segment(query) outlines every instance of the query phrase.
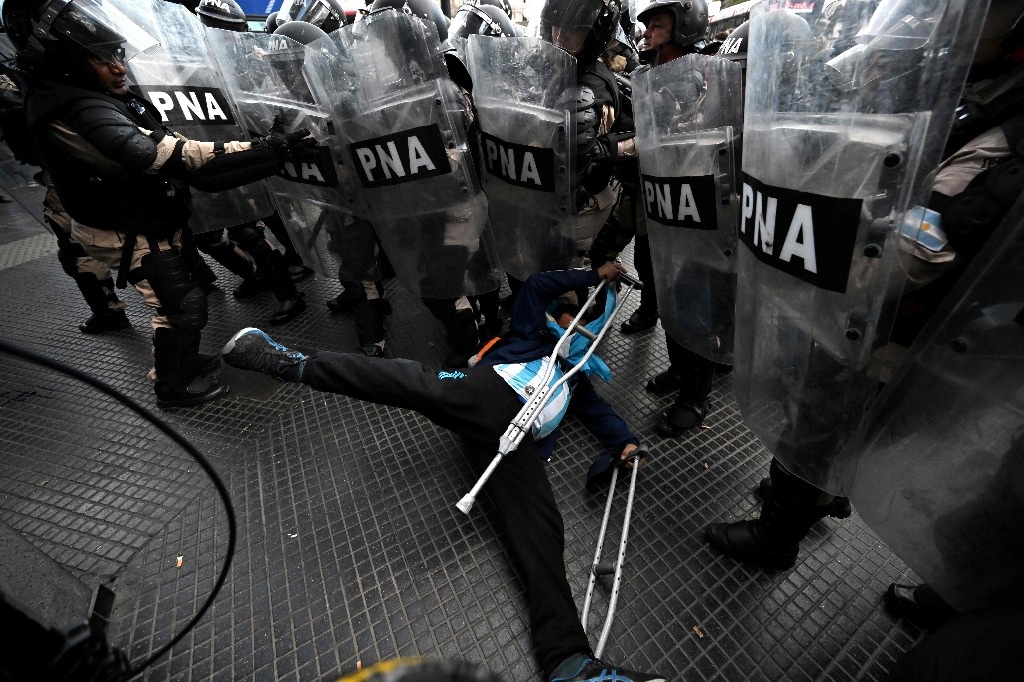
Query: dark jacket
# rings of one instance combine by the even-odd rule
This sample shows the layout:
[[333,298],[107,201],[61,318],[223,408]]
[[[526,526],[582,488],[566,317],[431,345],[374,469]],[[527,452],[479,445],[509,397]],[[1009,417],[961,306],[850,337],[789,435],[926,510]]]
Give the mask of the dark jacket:
[[[599,284],[600,278],[594,270],[566,270],[537,273],[528,278],[516,298],[513,308],[509,336],[495,349],[484,355],[479,364],[489,366],[500,364],[525,363],[549,356],[558,340],[547,331],[546,314],[549,306],[559,294]],[[571,400],[568,408],[601,443],[603,447],[619,450],[627,444],[639,444],[626,423],[597,392],[588,378],[580,371],[570,381]],[[552,433],[537,442],[538,454],[545,459],[549,459],[561,428],[561,423]]]

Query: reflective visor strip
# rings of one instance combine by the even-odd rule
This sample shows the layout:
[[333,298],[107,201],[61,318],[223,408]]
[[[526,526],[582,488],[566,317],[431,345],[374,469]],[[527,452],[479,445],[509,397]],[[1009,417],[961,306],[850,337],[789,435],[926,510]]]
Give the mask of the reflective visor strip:
[[[467,3],[461,6],[459,11],[468,10],[468,13],[476,15],[487,26],[489,30],[493,30],[495,24],[487,13],[480,9],[476,2],[471,4]],[[499,26],[499,33],[501,32]]]
[[44,34],[50,37],[50,31],[54,22],[58,16],[73,0],[52,0],[42,12],[40,17],[37,21],[33,22],[36,27],[43,30]]

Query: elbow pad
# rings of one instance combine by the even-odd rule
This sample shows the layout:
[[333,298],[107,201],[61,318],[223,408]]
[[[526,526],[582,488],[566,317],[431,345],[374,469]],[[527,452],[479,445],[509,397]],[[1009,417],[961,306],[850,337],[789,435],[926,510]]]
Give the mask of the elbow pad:
[[249,150],[216,156],[197,169],[188,172],[186,179],[191,186],[201,191],[210,192],[219,192],[238,187],[267,178],[279,172],[281,168],[280,156],[273,150],[267,147],[254,147]]

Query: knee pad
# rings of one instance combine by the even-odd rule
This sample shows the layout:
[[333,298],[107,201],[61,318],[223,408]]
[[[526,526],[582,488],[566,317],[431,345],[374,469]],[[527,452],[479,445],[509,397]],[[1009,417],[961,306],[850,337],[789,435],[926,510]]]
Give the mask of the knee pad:
[[131,273],[129,278],[133,283],[148,280],[160,303],[158,312],[167,317],[172,326],[189,331],[199,331],[205,326],[208,314],[206,296],[192,276],[185,258],[177,247],[173,247],[168,250],[150,253],[143,257],[139,268]]
[[168,318],[172,325],[180,329],[191,332],[201,331],[205,326],[208,320],[208,302],[205,294],[197,284],[184,295],[179,305],[179,313],[175,314],[167,314]]

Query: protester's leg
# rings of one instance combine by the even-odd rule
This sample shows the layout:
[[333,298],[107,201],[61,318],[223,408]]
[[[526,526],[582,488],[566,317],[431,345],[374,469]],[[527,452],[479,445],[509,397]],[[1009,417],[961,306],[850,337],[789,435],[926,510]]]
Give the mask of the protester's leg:
[[[564,526],[547,477],[544,463],[538,455],[533,441],[526,440],[494,471],[485,488],[504,530],[508,552],[524,584],[536,657],[546,679],[560,662],[573,654],[592,655],[589,643],[582,627],[567,579],[564,558]],[[493,444],[477,443],[469,446],[479,465],[485,466],[495,455]],[[507,391],[508,397],[518,403],[512,391]]]

